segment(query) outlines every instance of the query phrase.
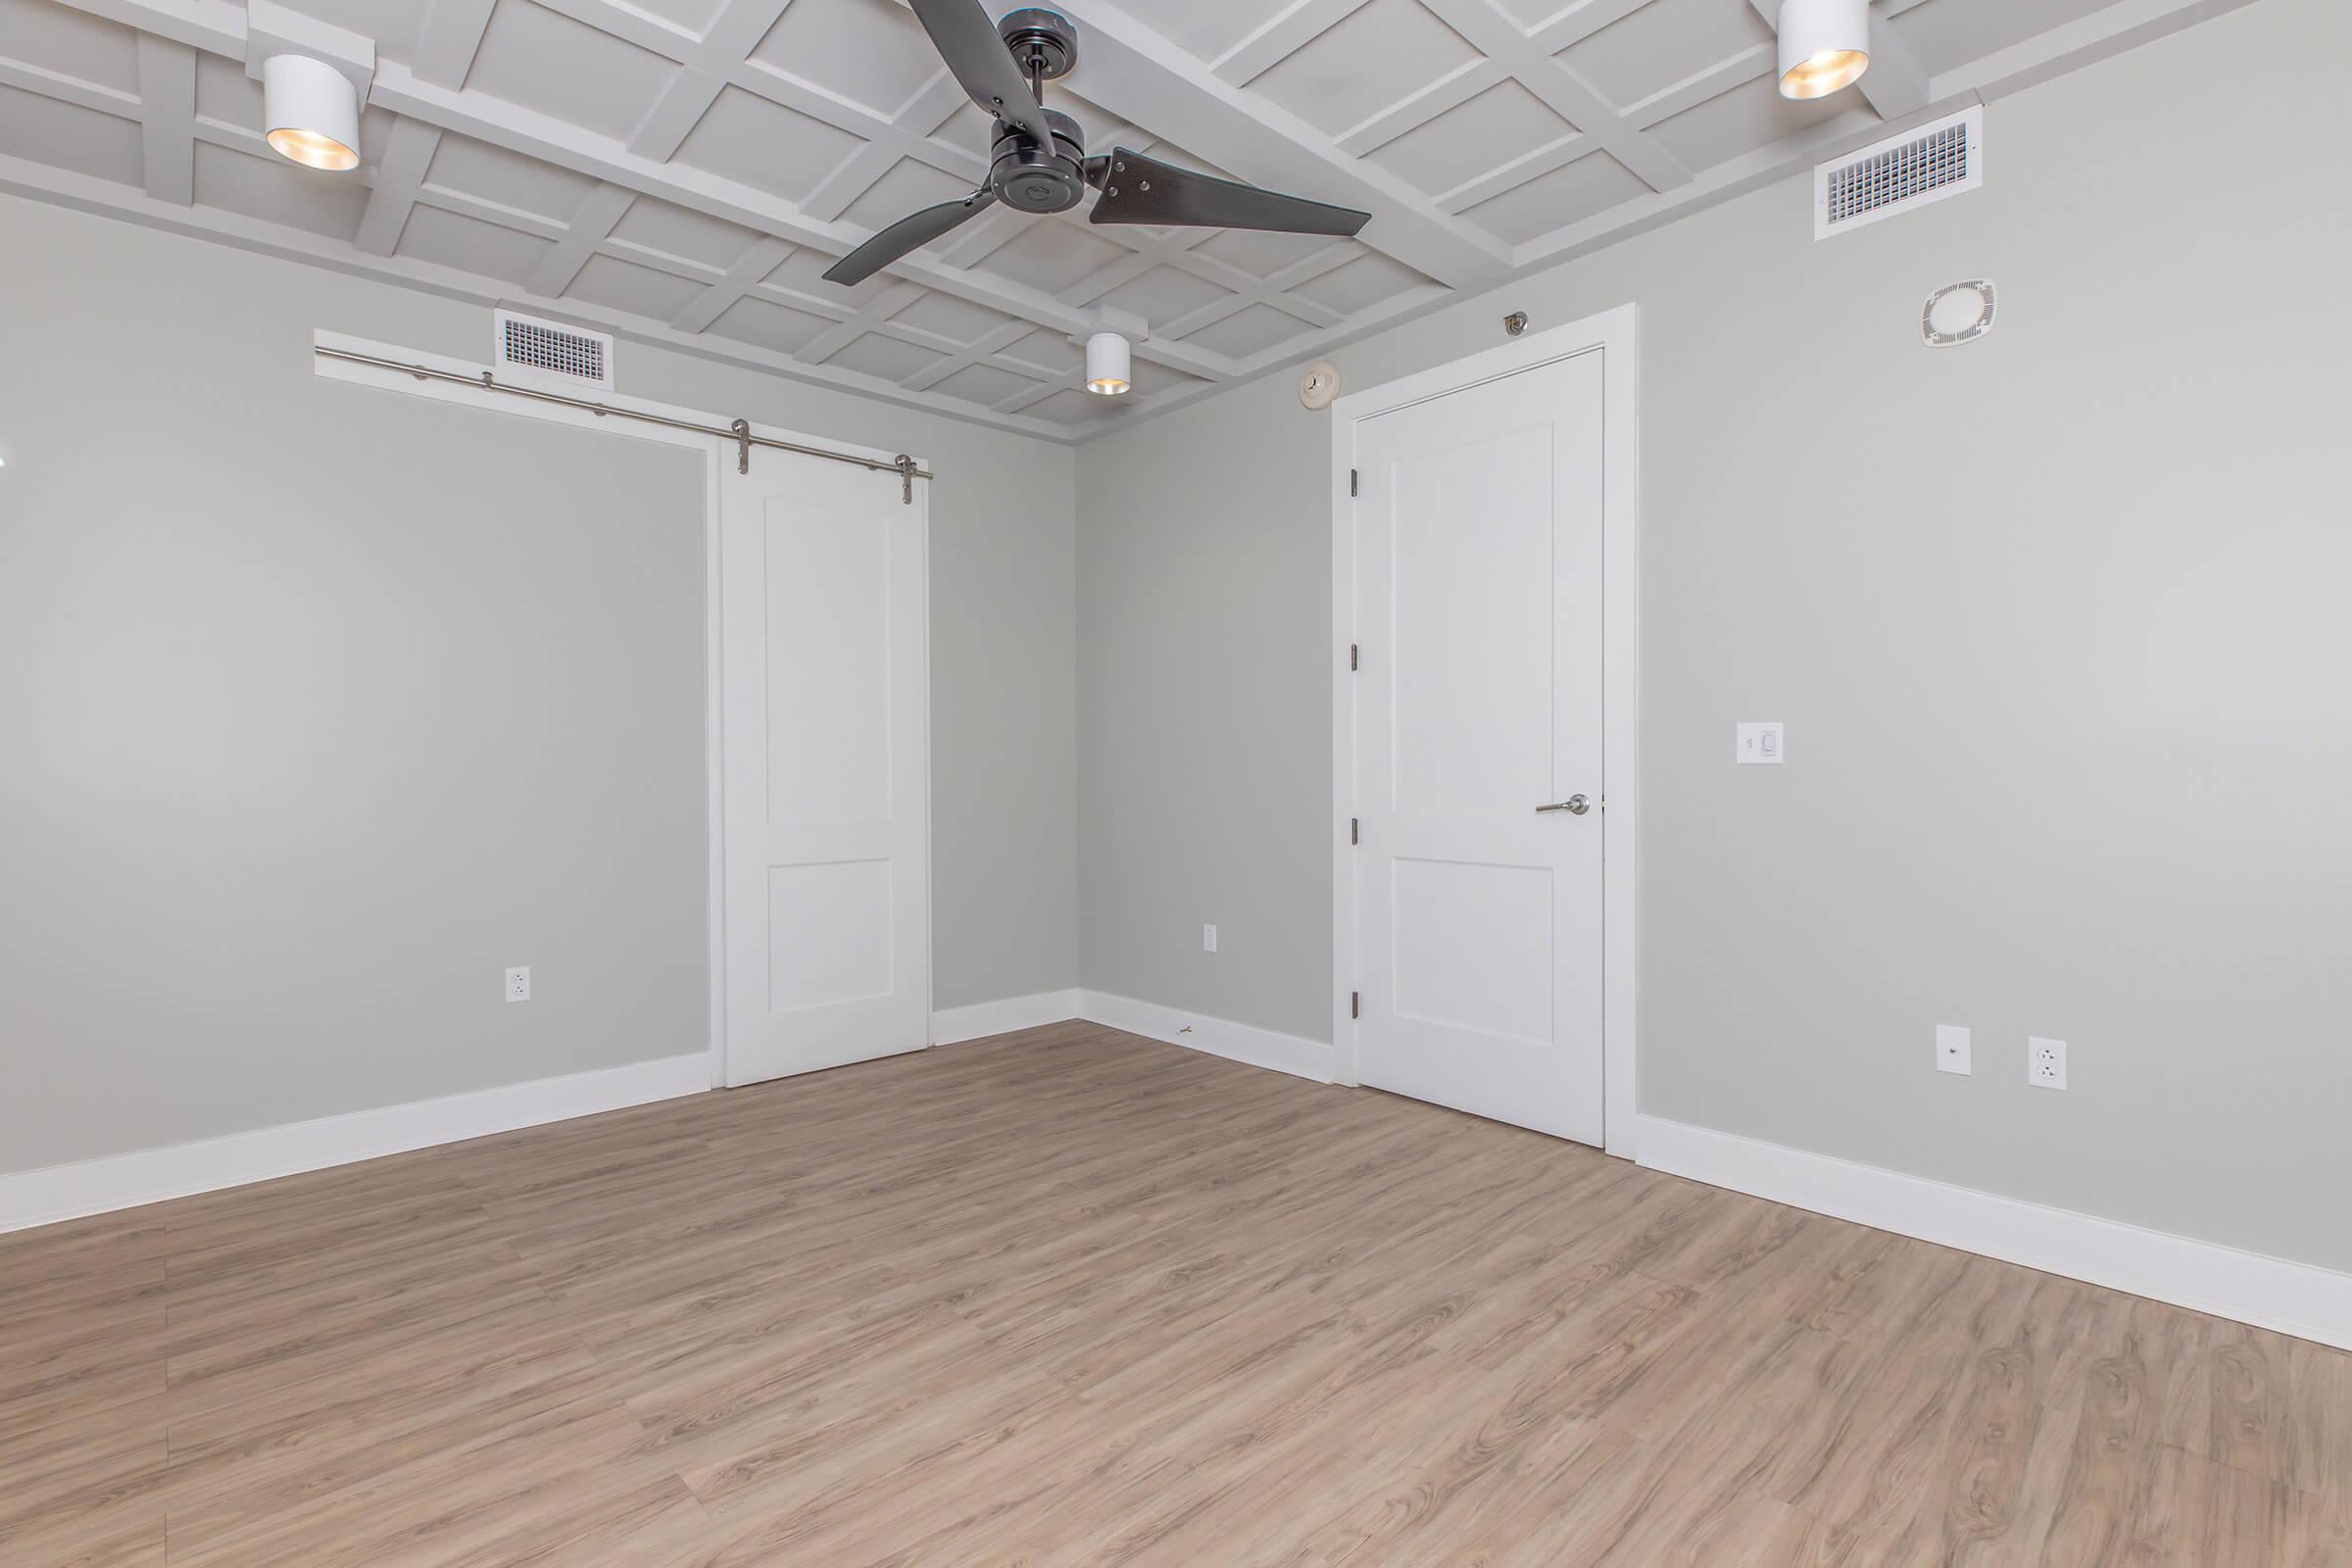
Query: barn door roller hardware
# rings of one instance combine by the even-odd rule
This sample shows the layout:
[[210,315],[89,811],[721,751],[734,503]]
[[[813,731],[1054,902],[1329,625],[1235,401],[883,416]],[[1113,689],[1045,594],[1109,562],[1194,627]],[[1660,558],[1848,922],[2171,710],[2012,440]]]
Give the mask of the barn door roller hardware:
[[474,376],[319,345],[314,351],[319,357],[398,371],[421,380],[447,381],[504,395],[585,410],[596,416],[656,424],[731,441],[737,446],[738,473],[749,473],[752,448],[759,447],[858,466],[870,470],[895,472],[901,477],[903,504],[911,505],[913,480],[934,477],[905,453],[891,460],[881,460],[753,434],[748,421],[740,418],[723,428],[500,382],[487,370]]

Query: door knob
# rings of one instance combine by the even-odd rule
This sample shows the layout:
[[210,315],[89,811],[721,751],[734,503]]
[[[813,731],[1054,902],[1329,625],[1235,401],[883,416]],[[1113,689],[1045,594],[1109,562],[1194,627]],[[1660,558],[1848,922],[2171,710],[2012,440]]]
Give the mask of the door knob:
[[1579,793],[1562,802],[1540,806],[1536,809],[1539,813],[1564,811],[1581,816],[1591,809],[1591,802],[1586,795]]

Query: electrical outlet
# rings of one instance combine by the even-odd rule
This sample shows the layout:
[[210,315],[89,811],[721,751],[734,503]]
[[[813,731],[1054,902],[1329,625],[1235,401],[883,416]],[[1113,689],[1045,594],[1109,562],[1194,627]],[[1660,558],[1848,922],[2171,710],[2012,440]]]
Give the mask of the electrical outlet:
[[1743,721],[1737,725],[1736,762],[1748,765],[1780,765],[1784,760],[1785,741],[1784,726],[1780,721]]
[[1218,950],[1217,927],[1212,923],[1204,923],[1202,930],[1202,951],[1214,955]]
[[1963,1075],[1973,1074],[1971,1032],[1964,1026],[1936,1025],[1936,1067],[1942,1072]]
[[506,972],[505,999],[510,1003],[527,1002],[531,997],[530,969],[526,966],[509,967]]
[[2028,1044],[2028,1082],[2034,1086],[2059,1090],[2067,1089],[2067,1044],[2061,1041],[2030,1036]]

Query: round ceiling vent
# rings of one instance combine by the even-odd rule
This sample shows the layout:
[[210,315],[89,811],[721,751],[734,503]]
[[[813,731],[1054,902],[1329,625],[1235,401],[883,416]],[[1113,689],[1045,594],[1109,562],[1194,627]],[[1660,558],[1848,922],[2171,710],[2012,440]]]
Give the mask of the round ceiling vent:
[[1922,318],[1922,335],[1928,346],[1944,347],[1970,342],[1988,333],[1994,324],[1996,301],[1994,286],[1989,280],[1981,279],[1954,283],[1936,291],[1927,301]]
[[1330,363],[1319,363],[1302,373],[1299,382],[1299,399],[1304,408],[1311,411],[1321,411],[1329,408],[1339,394],[1340,386],[1340,373]]

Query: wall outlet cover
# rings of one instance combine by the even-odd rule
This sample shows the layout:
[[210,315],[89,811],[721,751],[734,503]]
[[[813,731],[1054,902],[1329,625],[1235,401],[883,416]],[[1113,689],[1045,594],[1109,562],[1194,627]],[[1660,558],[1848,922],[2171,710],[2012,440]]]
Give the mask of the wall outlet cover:
[[1736,760],[1739,764],[1779,765],[1784,761],[1786,740],[1782,721],[1741,721],[1737,726],[1737,742]]
[[2034,1086],[2059,1090],[2067,1089],[2067,1044],[2062,1041],[2030,1036],[2028,1043],[2028,1082]]
[[511,1003],[528,1002],[531,996],[531,985],[530,970],[526,965],[507,968],[505,986],[505,999]]
[[1214,924],[1204,923],[1202,927],[1202,951],[1214,955],[1218,950],[1217,928]]
[[1971,1031],[1963,1026],[1937,1025],[1936,1029],[1936,1067],[1942,1072],[1970,1076],[1973,1072]]

